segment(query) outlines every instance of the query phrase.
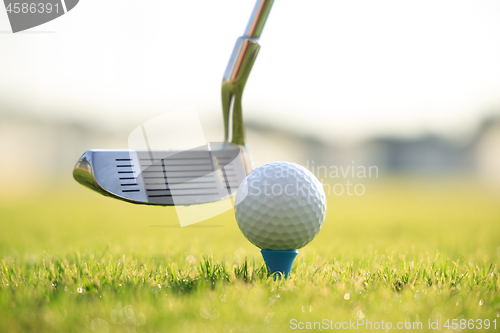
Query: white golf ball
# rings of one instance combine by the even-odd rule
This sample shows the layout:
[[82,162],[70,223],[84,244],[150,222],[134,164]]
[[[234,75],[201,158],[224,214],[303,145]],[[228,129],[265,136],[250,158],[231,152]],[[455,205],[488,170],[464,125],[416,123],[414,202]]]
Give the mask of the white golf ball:
[[322,227],[326,214],[326,196],[321,183],[309,170],[297,164],[288,162],[273,162],[260,166],[249,173],[239,186],[235,199],[235,213],[238,226],[246,238],[252,243],[261,249],[282,250],[299,249],[312,241]]

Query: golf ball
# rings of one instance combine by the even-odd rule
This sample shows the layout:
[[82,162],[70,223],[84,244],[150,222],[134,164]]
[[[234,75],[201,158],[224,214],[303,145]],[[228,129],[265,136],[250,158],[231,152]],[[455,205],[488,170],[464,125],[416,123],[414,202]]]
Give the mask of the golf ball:
[[252,243],[261,249],[278,250],[300,249],[312,241],[322,227],[326,214],[326,197],[321,183],[309,170],[297,164],[288,162],[273,162],[260,166],[249,173],[239,186],[235,199],[235,214],[238,225],[245,237]]

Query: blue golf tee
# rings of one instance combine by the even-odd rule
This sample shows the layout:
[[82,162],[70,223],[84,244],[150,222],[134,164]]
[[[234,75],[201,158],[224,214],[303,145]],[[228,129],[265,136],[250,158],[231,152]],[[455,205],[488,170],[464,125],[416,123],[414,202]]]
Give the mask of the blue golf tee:
[[[281,273],[285,279],[290,275],[292,266],[295,258],[299,252],[298,250],[270,250],[262,249],[261,252],[267,267],[268,273],[271,275],[277,273]],[[277,274],[274,276],[279,279],[281,276]]]

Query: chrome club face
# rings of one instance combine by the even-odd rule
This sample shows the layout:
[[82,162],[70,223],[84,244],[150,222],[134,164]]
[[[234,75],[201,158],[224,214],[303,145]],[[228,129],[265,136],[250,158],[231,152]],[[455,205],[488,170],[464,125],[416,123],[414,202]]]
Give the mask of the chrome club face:
[[214,202],[226,199],[235,194],[237,188],[246,175],[252,170],[250,159],[245,146],[245,136],[241,105],[243,90],[260,48],[257,41],[261,34],[274,0],[258,0],[243,36],[238,38],[224,75],[222,85],[222,101],[225,130],[225,142],[220,144],[211,143],[210,148],[206,146],[190,150],[170,150],[166,151],[150,150],[139,151],[133,150],[90,150],[84,153],[75,166],[73,176],[77,182],[103,195],[132,203],[167,206],[176,205],[190,205]]
[[176,205],[189,205],[214,202],[228,198],[234,194],[237,188],[246,175],[249,162],[248,155],[237,145],[224,143],[210,150],[203,147],[194,150],[182,151],[145,151],[123,150],[89,150],[80,158],[73,172],[74,178],[81,184],[101,194],[132,203],[167,206]]

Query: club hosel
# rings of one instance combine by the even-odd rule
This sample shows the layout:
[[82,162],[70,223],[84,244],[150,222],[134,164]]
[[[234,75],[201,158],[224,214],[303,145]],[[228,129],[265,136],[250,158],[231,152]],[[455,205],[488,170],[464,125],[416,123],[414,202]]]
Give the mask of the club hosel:
[[252,68],[260,48],[257,39],[243,36],[238,38],[236,42],[228,64],[224,73],[223,82],[229,81],[233,83],[233,84],[244,85]]
[[236,144],[243,145],[245,138],[244,128],[242,114],[242,96],[245,85],[259,51],[260,47],[256,39],[248,37],[240,37],[237,40],[224,75],[221,89],[222,97],[223,114],[225,131],[225,137],[226,141]]

